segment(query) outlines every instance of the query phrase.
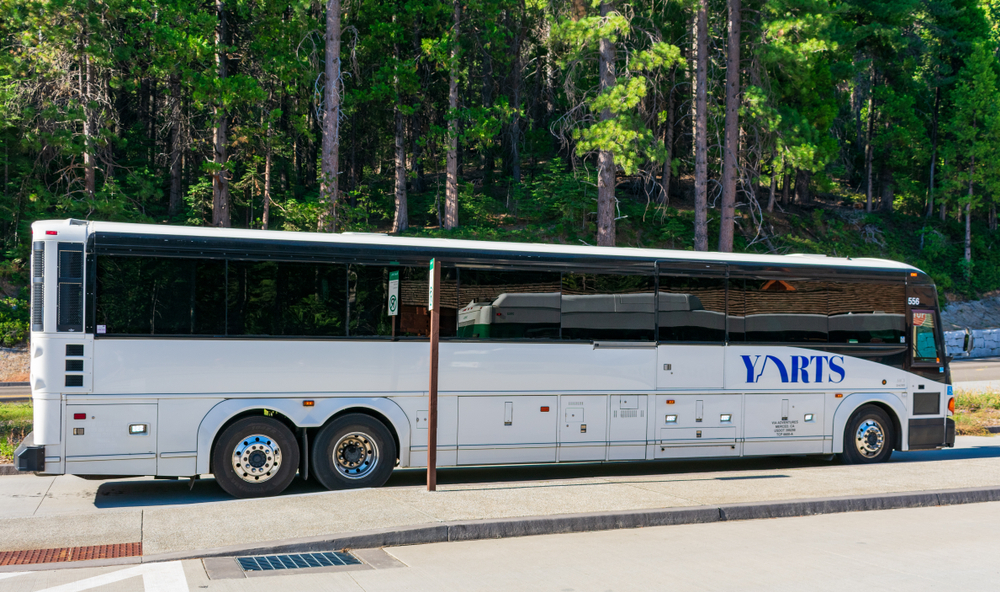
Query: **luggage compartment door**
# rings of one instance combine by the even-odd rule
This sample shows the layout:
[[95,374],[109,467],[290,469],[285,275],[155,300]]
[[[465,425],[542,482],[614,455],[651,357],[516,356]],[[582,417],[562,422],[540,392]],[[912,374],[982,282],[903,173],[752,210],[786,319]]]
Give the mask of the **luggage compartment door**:
[[554,462],[556,458],[556,447],[558,428],[558,397],[553,395],[512,395],[508,396],[460,396],[458,414],[458,465],[540,462]]
[[156,475],[156,447],[157,407],[155,403],[143,404],[71,404],[66,407],[66,448],[67,474]]

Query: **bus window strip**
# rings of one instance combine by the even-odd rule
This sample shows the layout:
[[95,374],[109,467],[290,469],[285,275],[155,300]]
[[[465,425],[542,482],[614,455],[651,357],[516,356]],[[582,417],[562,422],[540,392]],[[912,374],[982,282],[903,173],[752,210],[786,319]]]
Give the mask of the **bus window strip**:
[[[481,265],[476,268],[494,271],[522,271],[539,272],[545,270],[551,270],[549,266],[528,265],[512,267],[495,265],[491,266],[487,266]],[[722,279],[727,274],[710,274],[694,276],[690,276],[670,273],[666,270],[661,269],[659,274],[649,274],[649,277],[654,279],[658,289],[661,276],[680,277],[715,277]],[[728,335],[731,331],[731,326],[727,322],[727,335],[725,340],[669,340],[659,339],[659,341],[668,342],[690,343],[705,342],[703,343],[737,342]],[[461,302],[461,270],[464,266],[456,266],[451,269],[456,269],[456,287]],[[779,341],[773,342],[782,344],[793,343],[815,344],[832,343],[828,340],[802,341]],[[729,295],[729,285],[726,288],[726,303],[727,313],[732,299]],[[350,301],[348,299],[345,309],[346,319],[351,319]],[[230,259],[224,259],[225,272],[227,278],[229,274],[229,263]],[[352,337],[350,334],[350,320],[346,325],[344,337]],[[225,325],[228,329],[229,323],[229,310],[226,306],[225,315]],[[654,288],[654,301],[658,301],[661,295],[661,291]],[[319,336],[313,335],[308,337],[330,338],[335,339],[341,337],[340,335]],[[228,302],[229,283],[227,279],[224,283],[226,294],[226,301]],[[289,334],[275,335],[273,337],[297,337],[299,335]],[[578,268],[573,271],[582,272],[587,272],[593,268]],[[655,332],[663,327],[655,323],[652,328]],[[118,337],[131,334],[114,333],[104,335],[118,336]],[[232,335],[232,337],[255,337],[257,336],[243,335]],[[350,279],[348,277],[345,281],[349,290]],[[614,274],[617,275],[648,275],[646,274]],[[209,338],[219,337],[219,334],[211,335],[210,333]],[[565,276],[564,272],[560,278],[560,284]],[[899,285],[896,282],[885,282],[889,284]],[[228,332],[222,337],[231,337]],[[177,335],[191,335],[185,333]],[[602,269],[593,271],[606,271]],[[765,343],[762,341],[753,343]],[[91,323],[88,323],[89,330]],[[263,334],[258,337],[265,337]],[[266,335],[267,338],[273,335]],[[136,334],[144,336],[146,334]]]

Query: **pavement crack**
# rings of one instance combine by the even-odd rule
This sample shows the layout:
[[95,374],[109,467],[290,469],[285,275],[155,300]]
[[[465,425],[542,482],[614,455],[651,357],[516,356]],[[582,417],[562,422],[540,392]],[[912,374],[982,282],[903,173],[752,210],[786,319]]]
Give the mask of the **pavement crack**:
[[35,509],[32,513],[33,516],[36,515],[38,510],[48,495],[54,482],[57,477],[52,477],[48,486],[46,490],[42,495],[40,499],[38,504]]

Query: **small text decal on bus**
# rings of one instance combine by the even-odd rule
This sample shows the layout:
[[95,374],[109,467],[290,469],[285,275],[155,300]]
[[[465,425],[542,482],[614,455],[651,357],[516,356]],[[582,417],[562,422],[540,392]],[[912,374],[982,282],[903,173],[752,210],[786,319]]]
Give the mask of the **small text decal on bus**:
[[756,383],[768,369],[777,373],[783,383],[817,383],[821,382],[838,383],[842,382],[845,377],[845,371],[842,365],[844,361],[844,356],[813,356],[791,355],[788,366],[776,356],[770,355],[740,355],[747,369],[747,383]]

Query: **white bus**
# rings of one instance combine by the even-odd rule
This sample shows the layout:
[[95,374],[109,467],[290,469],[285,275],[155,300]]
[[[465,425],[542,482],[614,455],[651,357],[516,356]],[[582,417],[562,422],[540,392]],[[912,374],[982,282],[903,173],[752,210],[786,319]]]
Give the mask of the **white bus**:
[[[298,474],[332,488],[381,486],[395,467],[424,467],[428,455],[428,261],[442,263],[439,426],[438,466],[840,454],[847,463],[873,463],[887,460],[892,452],[954,445],[953,401],[934,284],[918,269],[893,261],[798,255],[780,256],[442,240],[367,234],[321,234],[68,221],[35,222],[32,247],[31,383],[35,429],[17,450],[17,468],[49,474],[192,477],[212,473],[225,491],[239,497],[277,495]],[[388,315],[389,272],[398,272],[398,316]]]

